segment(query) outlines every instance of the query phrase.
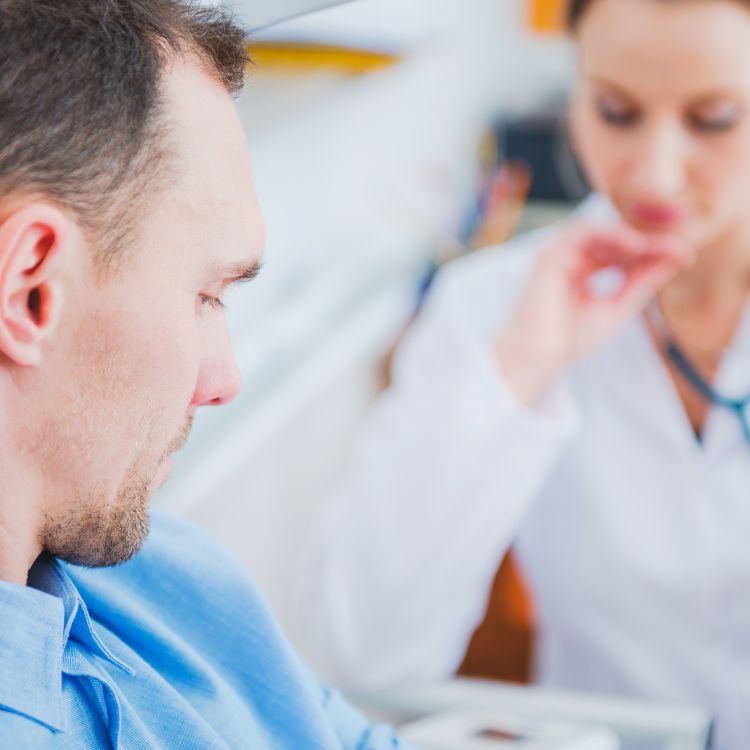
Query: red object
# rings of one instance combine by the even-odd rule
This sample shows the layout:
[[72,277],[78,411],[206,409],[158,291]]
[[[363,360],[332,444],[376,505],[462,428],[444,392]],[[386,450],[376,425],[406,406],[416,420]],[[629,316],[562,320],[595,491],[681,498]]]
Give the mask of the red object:
[[666,204],[644,203],[632,203],[627,210],[627,217],[641,228],[665,231],[677,229],[689,217],[690,213],[685,207]]

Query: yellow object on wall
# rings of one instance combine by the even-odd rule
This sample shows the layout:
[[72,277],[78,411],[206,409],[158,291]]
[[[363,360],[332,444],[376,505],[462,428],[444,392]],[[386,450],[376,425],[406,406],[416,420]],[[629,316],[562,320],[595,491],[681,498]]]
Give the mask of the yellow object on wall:
[[352,48],[335,45],[289,41],[255,41],[249,47],[249,53],[254,64],[252,69],[255,74],[266,72],[283,72],[300,74],[319,72],[324,70],[353,75],[367,73],[390,67],[399,61],[399,55],[380,51]]
[[564,30],[565,24],[565,13],[568,2],[565,0],[527,0],[529,21],[531,28],[535,31],[545,33],[560,33]]

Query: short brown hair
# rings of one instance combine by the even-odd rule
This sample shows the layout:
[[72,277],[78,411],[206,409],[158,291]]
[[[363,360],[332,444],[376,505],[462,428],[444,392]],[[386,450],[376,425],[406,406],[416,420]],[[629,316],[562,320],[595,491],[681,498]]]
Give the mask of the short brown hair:
[[165,164],[166,143],[161,90],[163,73],[171,57],[192,56],[233,94],[242,88],[247,60],[246,34],[224,10],[200,7],[187,0],[0,0],[0,200],[17,193],[42,195],[74,213],[106,259],[111,260],[129,236],[147,186],[152,186]]

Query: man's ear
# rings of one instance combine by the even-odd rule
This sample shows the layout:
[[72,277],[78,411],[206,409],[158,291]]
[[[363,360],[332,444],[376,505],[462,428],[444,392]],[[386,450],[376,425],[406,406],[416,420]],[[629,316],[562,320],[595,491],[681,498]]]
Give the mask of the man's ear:
[[25,205],[0,221],[0,353],[20,366],[34,366],[42,362],[43,342],[56,330],[63,304],[63,260],[71,240],[71,220],[62,212],[46,203],[34,203]]

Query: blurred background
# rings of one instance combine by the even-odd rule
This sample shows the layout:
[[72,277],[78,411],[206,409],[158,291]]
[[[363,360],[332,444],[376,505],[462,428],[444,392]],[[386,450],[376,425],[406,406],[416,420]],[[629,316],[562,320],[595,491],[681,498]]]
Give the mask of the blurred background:
[[[370,403],[387,382],[387,357],[412,314],[435,266],[476,246],[499,242],[522,228],[549,222],[565,214],[586,190],[571,158],[560,118],[575,57],[558,24],[562,3],[554,0],[358,0],[256,31],[251,48],[254,61],[247,88],[237,103],[243,120],[268,233],[264,272],[250,287],[229,294],[228,315],[244,383],[242,394],[232,406],[198,413],[192,439],[157,501],[197,521],[222,540],[249,568],[292,637],[297,628],[290,599],[296,556],[314,515],[330,497],[346,467],[352,439]],[[256,28],[312,4],[307,0],[268,5],[247,0],[232,5],[246,23]]]
[[[248,83],[238,101],[268,232],[264,271],[251,287],[229,293],[227,314],[243,379],[242,393],[229,407],[199,411],[190,443],[176,459],[175,470],[156,502],[187,516],[219,538],[252,573],[294,643],[317,668],[313,653],[306,653],[294,583],[309,532],[346,475],[368,407],[389,384],[391,358],[440,265],[482,247],[501,244],[521,231],[552,224],[570,213],[590,191],[569,146],[565,114],[577,59],[561,23],[567,0],[352,0],[236,0],[228,3],[253,32]],[[366,704],[371,715],[393,721],[424,716],[442,708],[503,709],[508,717],[581,721],[617,731],[579,744],[510,744],[516,735],[485,737],[499,747],[647,750],[702,750],[709,745],[710,715],[593,695],[587,696],[508,686],[530,681],[531,618],[525,593],[506,557],[495,580],[484,622],[476,631],[459,670],[461,677],[500,677],[506,684],[453,680],[423,690],[391,691]],[[438,724],[427,729],[438,737],[459,729]],[[425,743],[430,747],[470,747]]]

